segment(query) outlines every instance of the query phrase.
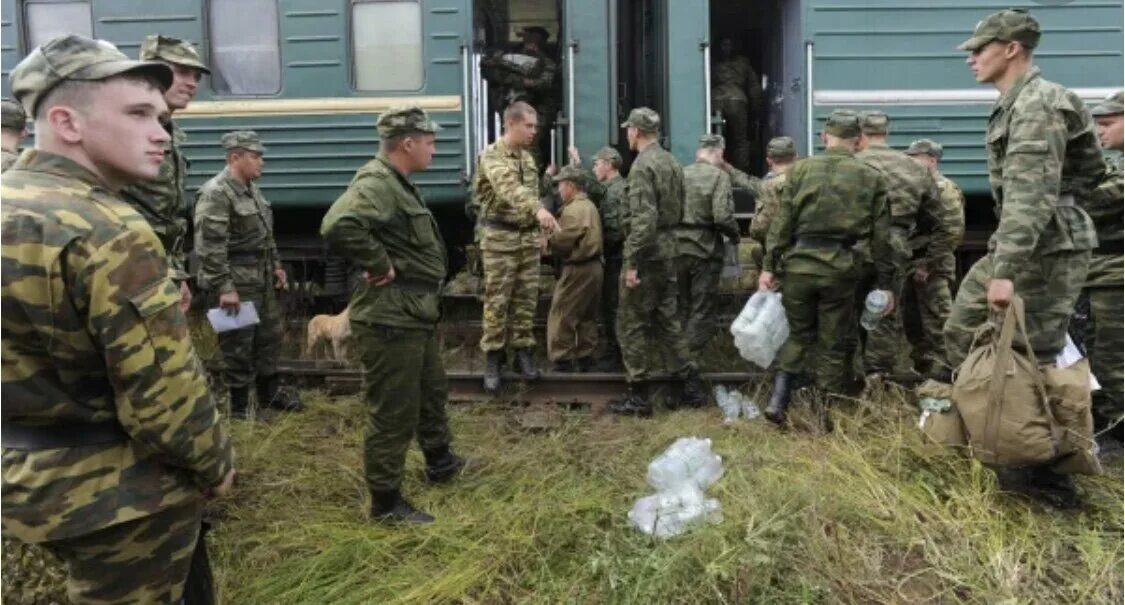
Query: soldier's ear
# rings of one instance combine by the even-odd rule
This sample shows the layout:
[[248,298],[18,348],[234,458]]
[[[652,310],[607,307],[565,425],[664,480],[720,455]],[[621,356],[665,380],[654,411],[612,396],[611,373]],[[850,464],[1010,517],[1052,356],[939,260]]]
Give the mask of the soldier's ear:
[[73,145],[79,144],[83,141],[84,121],[82,114],[73,108],[65,105],[57,104],[48,108],[45,116],[51,132],[59,139],[65,143]]

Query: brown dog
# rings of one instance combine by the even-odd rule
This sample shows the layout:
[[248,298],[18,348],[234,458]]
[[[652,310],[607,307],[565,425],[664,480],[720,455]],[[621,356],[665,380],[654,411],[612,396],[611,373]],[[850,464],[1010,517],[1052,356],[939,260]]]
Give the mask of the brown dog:
[[346,340],[350,334],[349,309],[345,308],[339,315],[316,315],[309,321],[307,329],[307,336],[305,353],[307,358],[315,358],[315,354],[321,349],[319,345],[323,342],[330,342],[332,347],[332,358],[336,360],[346,360],[347,353],[346,346]]

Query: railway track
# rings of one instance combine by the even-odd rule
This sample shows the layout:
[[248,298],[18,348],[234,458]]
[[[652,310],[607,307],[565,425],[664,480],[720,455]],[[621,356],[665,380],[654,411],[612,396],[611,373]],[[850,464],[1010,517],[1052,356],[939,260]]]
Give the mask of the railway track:
[[[623,396],[626,386],[624,374],[599,372],[583,373],[546,373],[537,381],[525,382],[515,373],[507,372],[503,374],[501,394],[494,396],[484,391],[482,372],[456,370],[447,372],[451,400],[458,402],[484,402],[496,400],[531,403],[545,403],[587,405],[600,405]],[[279,363],[279,372],[292,383],[303,388],[322,388],[334,395],[357,393],[361,387],[362,377],[359,370],[337,362],[288,359]],[[765,377],[765,372],[724,372],[703,374],[703,379],[712,384],[741,385]],[[673,386],[677,381],[673,376],[663,375],[650,377],[650,383],[659,388]]]

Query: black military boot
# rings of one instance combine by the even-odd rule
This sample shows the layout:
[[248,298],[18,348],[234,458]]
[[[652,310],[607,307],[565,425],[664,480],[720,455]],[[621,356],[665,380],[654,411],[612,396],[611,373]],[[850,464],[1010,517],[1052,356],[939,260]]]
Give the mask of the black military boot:
[[708,399],[705,387],[697,372],[693,372],[685,378],[682,388],[682,397],[681,401],[682,405],[693,408],[700,408],[706,405]]
[[372,497],[370,515],[372,520],[381,523],[391,525],[422,525],[434,522],[434,517],[423,511],[416,508],[405,499],[398,490],[371,490]]
[[486,392],[494,394],[500,389],[500,376],[502,360],[504,352],[501,350],[486,352],[486,364],[483,381]]
[[522,378],[526,380],[535,380],[540,378],[541,374],[535,363],[534,352],[532,348],[521,348],[516,351],[517,360]]
[[572,373],[577,371],[576,363],[571,360],[559,360],[553,364],[552,371],[556,373]]
[[459,473],[466,466],[466,461],[452,452],[448,445],[436,448],[423,450],[426,463],[425,475],[428,482],[433,483],[446,483]]
[[638,382],[636,383],[629,383],[626,397],[624,399],[612,402],[609,406],[611,413],[618,415],[630,416],[653,417],[653,408],[649,396],[649,391],[647,383]]
[[276,374],[265,376],[258,376],[256,382],[256,388],[259,406],[293,412],[300,412],[305,410],[304,405],[295,389],[288,387],[282,387],[280,383],[280,377]]
[[580,372],[591,372],[595,365],[594,359],[590,356],[585,356],[574,361],[575,371]]
[[230,397],[230,417],[233,419],[247,419],[249,416],[249,387],[232,387],[229,389]]
[[774,379],[774,383],[772,393],[766,409],[764,415],[767,419],[775,424],[780,425],[784,424],[786,420],[786,414],[791,398],[791,389],[793,378],[792,374],[782,371],[778,371]]

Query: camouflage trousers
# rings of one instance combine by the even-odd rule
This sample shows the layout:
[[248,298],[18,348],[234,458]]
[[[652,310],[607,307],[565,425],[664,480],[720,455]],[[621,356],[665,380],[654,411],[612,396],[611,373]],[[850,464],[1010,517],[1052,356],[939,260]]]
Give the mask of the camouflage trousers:
[[574,360],[590,357],[595,351],[597,344],[597,315],[604,272],[602,263],[598,260],[577,264],[565,265],[559,279],[556,284],[548,317],[547,332],[548,357],[551,361]]
[[695,371],[697,366],[688,354],[677,310],[677,278],[673,259],[642,262],[637,268],[640,283],[634,288],[626,288],[623,271],[619,280],[619,290],[620,302],[617,327],[627,381],[631,383],[644,381],[654,369],[649,354],[659,349],[664,358],[665,370],[684,378]]
[[606,345],[605,350],[607,356],[615,360],[620,356],[620,351],[616,327],[619,304],[619,283],[622,266],[622,259],[619,255],[607,255],[605,259],[600,305],[601,324]]
[[[906,277],[907,269],[900,269],[897,273],[901,276],[895,284],[893,293],[896,304],[894,311],[889,315],[879,320],[874,329],[867,332],[863,355],[864,369],[865,373],[881,372],[886,373],[902,373],[907,372],[911,357],[911,345],[906,338],[903,324],[904,306],[901,302],[904,297],[904,293],[910,286],[912,280]],[[858,293],[857,297],[860,304],[856,306],[857,313],[855,317],[858,326],[859,318],[868,289]]]
[[713,104],[713,109],[721,112],[725,125],[723,133],[726,139],[727,148],[730,152],[730,163],[741,170],[750,170],[751,148],[749,105],[747,101],[732,99],[714,99]]
[[270,376],[276,373],[283,337],[283,321],[275,290],[266,286],[256,287],[237,287],[241,302],[253,302],[261,321],[257,325],[218,334],[218,340],[223,356],[223,375],[228,388],[240,388],[252,385],[256,377]]
[[151,515],[118,524],[78,537],[46,542],[41,544],[64,562],[68,571],[67,590],[69,600],[76,604],[146,605],[156,603],[176,603],[182,598],[197,541],[200,534],[203,504],[200,499],[183,505],[166,509]]
[[415,436],[421,448],[427,450],[449,445],[451,440],[446,411],[448,384],[437,338],[433,330],[410,329],[351,322],[354,343],[358,343],[363,374],[363,394],[367,409],[364,442],[364,474],[368,488],[372,490],[391,490],[400,488],[404,472],[406,452]]
[[[1053,363],[1057,355],[1064,346],[1070,317],[1085,282],[1091,251],[1068,251],[1028,259],[1014,279],[1014,290],[1024,301],[1029,342],[1040,363]],[[954,368],[959,367],[969,353],[975,331],[985,323],[998,319],[997,314],[991,313],[986,299],[987,285],[993,272],[992,256],[986,256],[975,263],[963,279],[943,331],[948,363]]]
[[[848,393],[853,390],[854,383],[851,365],[856,345],[856,333],[857,325],[855,299],[856,281],[854,277],[823,276],[787,273],[781,287],[782,298],[790,333],[779,354],[778,367],[787,373],[801,374],[808,368],[815,372],[815,385],[824,392]],[[815,354],[816,360],[807,358]]]
[[912,276],[908,278],[902,301],[903,319],[905,334],[912,348],[913,360],[916,368],[923,371],[945,367],[945,353],[942,329],[952,309],[952,278],[931,274],[925,283],[916,282]]
[[722,268],[722,258],[701,258],[690,256],[681,256],[677,260],[678,307],[682,324],[686,346],[691,359],[698,361],[704,349],[714,335],[715,329],[715,305]]
[[533,326],[538,300],[540,258],[539,249],[530,249],[500,252],[482,249],[482,261],[484,272],[483,324],[480,345],[481,350],[486,352],[500,350],[510,347],[516,349],[533,347],[535,343]]
[[1125,304],[1123,300],[1122,285],[1105,287],[1092,287],[1086,289],[1090,302],[1090,320],[1086,327],[1085,343],[1093,374],[1098,380],[1102,389],[1093,393],[1093,410],[1098,431],[1103,429],[1122,417],[1123,409],[1122,387],[1125,382],[1125,316]]

